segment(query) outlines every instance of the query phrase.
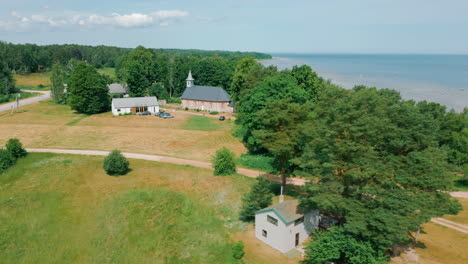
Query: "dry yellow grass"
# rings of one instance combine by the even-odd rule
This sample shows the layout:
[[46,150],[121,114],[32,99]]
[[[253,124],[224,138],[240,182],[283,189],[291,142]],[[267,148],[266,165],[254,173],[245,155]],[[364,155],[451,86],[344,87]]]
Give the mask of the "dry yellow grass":
[[49,85],[50,83],[50,73],[46,72],[48,73],[34,73],[26,75],[14,75],[14,79],[16,80],[16,85],[21,86],[37,87],[37,86],[41,84],[44,85]]
[[[174,112],[175,119],[163,119],[152,116],[124,116],[116,117],[106,113],[87,117],[77,114],[70,110],[68,106],[52,104],[46,101],[24,107],[22,112],[10,116],[8,114],[0,116],[0,145],[5,143],[11,137],[19,138],[27,147],[38,148],[84,149],[105,150],[119,149],[126,152],[163,155],[203,161],[210,161],[212,155],[221,147],[227,147],[239,155],[246,151],[243,145],[231,135],[232,122],[220,122],[214,119],[210,122],[219,122],[219,129],[212,131],[184,130],[184,125],[192,115],[182,112]],[[80,120],[72,125],[66,125],[75,120]]]
[[467,225],[468,225],[468,199],[461,198],[457,198],[460,202],[462,205],[464,210],[462,211],[457,215],[447,215],[443,217],[445,219],[462,224]]

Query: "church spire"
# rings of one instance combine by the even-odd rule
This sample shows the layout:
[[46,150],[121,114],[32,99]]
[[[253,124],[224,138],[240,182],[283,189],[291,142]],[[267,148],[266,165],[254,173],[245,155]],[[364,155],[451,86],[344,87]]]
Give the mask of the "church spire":
[[191,73],[191,71],[190,69],[188,76],[186,80],[187,82],[187,88],[190,87],[192,87],[194,84],[194,80]]

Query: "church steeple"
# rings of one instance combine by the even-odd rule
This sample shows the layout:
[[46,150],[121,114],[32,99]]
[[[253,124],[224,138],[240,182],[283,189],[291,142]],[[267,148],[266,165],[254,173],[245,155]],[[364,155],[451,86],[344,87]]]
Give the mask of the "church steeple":
[[194,84],[194,80],[191,73],[191,71],[190,69],[188,76],[186,80],[187,82],[187,88],[190,87],[192,87]]

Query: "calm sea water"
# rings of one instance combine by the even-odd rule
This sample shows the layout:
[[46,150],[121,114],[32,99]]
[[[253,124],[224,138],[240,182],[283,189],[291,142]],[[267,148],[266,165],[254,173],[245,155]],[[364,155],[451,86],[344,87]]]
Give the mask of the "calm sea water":
[[468,55],[348,55],[306,54],[273,54],[275,59],[261,61],[265,65],[275,65],[280,69],[290,68],[294,65],[306,64],[311,66],[320,76],[346,88],[351,88],[355,85],[360,84],[382,88],[394,89],[400,92],[403,98],[408,99],[433,101],[447,105],[449,109],[453,108],[457,111],[461,111],[464,107],[468,107]]

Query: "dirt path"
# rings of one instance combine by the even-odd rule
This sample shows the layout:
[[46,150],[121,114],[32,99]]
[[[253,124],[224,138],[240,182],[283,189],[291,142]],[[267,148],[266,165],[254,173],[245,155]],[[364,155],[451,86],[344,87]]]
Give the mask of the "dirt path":
[[[41,93],[41,95],[32,97],[25,99],[19,100],[20,110],[22,106],[33,103],[48,99],[50,98],[50,91],[46,91],[28,90],[23,90],[21,91],[28,92],[32,92]],[[11,110],[12,105],[14,108],[16,104],[16,102],[9,102],[11,103],[1,104],[0,107],[0,112],[10,110]]]
[[[169,163],[183,165],[189,165],[203,168],[212,169],[211,163],[207,162],[197,161],[164,156],[153,155],[133,153],[122,152],[123,155],[128,158]],[[90,155],[103,156],[107,156],[110,151],[86,150],[58,149],[51,149],[27,148],[28,152],[54,153],[65,154]],[[256,170],[242,168],[238,168],[237,171],[240,174],[250,177],[255,178],[268,173]],[[306,180],[298,178],[287,178],[287,184],[296,185],[304,185],[306,182]],[[279,181],[279,177],[277,177],[278,182]]]
[[456,192],[450,192],[451,196],[453,197],[464,198],[468,199],[468,192],[465,192],[460,191]]
[[438,224],[442,225],[455,230],[468,234],[468,226],[450,221],[442,218],[433,218],[431,221]]

